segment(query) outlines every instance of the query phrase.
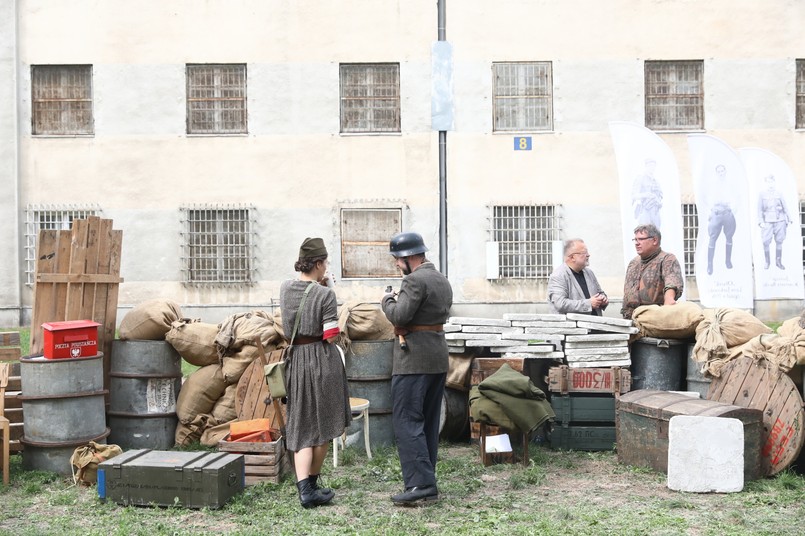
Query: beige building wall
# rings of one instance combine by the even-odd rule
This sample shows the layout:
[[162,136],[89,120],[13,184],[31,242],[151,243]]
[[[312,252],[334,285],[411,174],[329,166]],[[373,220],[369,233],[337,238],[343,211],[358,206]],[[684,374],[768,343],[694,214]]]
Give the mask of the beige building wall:
[[[147,298],[174,299],[208,321],[217,321],[232,310],[271,307],[283,279],[294,276],[292,264],[304,236],[324,236],[337,271],[340,264],[340,207],[403,207],[403,228],[422,232],[436,262],[439,258],[439,179],[438,134],[431,129],[431,46],[437,35],[436,2],[358,0],[339,2],[315,0],[103,1],[0,0],[0,24],[15,28],[4,14],[17,11],[15,40],[0,25],[0,70],[17,73],[16,84],[0,84],[0,153],[19,145],[17,168],[0,159],[0,184],[20,182],[16,222],[21,228],[27,204],[97,204],[123,233],[121,312]],[[454,130],[447,134],[448,218],[448,272],[455,291],[456,310],[495,316],[502,310],[545,310],[544,281],[487,281],[485,247],[488,238],[490,204],[561,204],[564,235],[585,237],[592,253],[591,265],[614,301],[621,297],[623,274],[617,174],[608,121],[644,122],[644,61],[649,60],[704,60],[705,131],[738,147],[761,146],[785,159],[805,190],[805,133],[794,130],[795,59],[805,57],[805,3],[792,0],[666,0],[567,0],[560,2],[539,0],[447,1],[447,39],[453,46]],[[257,210],[257,283],[249,287],[190,287],[180,283],[180,206],[193,203],[249,204]],[[513,152],[513,134],[492,133],[492,63],[499,61],[552,61],[554,130],[533,134],[533,151]],[[31,65],[93,64],[95,134],[91,137],[31,137]],[[249,134],[240,136],[188,136],[185,132],[186,63],[246,63]],[[396,62],[400,63],[402,133],[392,135],[343,135],[339,133],[339,63]],[[0,271],[0,307],[29,309],[32,290],[19,282],[23,268],[20,231],[15,230],[17,249]],[[686,133],[663,133],[680,166],[682,199],[693,202]],[[378,300],[389,280],[338,280],[339,299]],[[757,306],[785,319],[803,306],[801,302]],[[16,129],[16,140],[5,140]]]

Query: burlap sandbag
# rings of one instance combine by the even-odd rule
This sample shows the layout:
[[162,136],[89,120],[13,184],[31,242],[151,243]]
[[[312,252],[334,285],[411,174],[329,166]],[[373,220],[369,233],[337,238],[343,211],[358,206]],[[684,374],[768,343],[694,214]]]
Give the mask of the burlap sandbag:
[[164,340],[167,333],[171,328],[172,323],[182,317],[179,305],[173,301],[154,299],[142,303],[136,306],[123,317],[119,330],[119,339],[124,340],[136,339],[141,340]]
[[800,316],[785,320],[778,328],[776,332],[780,335],[788,337],[794,337],[803,332],[805,328],[802,323],[804,319]]
[[[238,382],[245,371],[253,361],[259,357],[259,353],[257,347],[249,345],[244,345],[236,352],[230,355],[225,355],[221,361],[222,374],[227,385],[234,384]],[[272,345],[263,349],[266,354],[276,347]]]
[[235,408],[235,400],[238,384],[236,383],[227,387],[224,393],[215,404],[212,410],[212,416],[220,423],[227,423],[237,418],[237,414]]
[[464,391],[470,391],[471,367],[473,359],[473,355],[459,354],[454,354],[450,353],[448,357],[448,371],[445,386],[449,388]]
[[790,338],[773,333],[771,334],[762,334],[752,339],[743,346],[742,355],[746,357],[750,357],[756,361],[764,360],[785,372],[789,371],[797,362],[797,351],[795,339]]
[[223,422],[212,427],[208,427],[202,434],[200,438],[200,443],[205,446],[212,447],[218,446],[219,442],[225,438],[230,432],[230,422]]
[[223,394],[227,386],[221,368],[218,364],[204,366],[192,373],[183,384],[176,402],[176,411],[180,422],[187,424],[194,420],[198,414],[209,414],[218,400]]
[[756,336],[774,332],[769,327],[748,312],[732,308],[703,309],[704,317],[696,328],[696,343],[693,349],[692,357],[695,361],[704,362],[728,357],[730,353],[729,348],[740,346]]
[[252,311],[252,312],[233,314],[220,324],[218,333],[215,339],[215,343],[219,357],[236,352],[245,345],[253,345],[256,338],[259,337],[264,347],[275,344],[281,339],[274,325],[274,318],[265,311]]
[[646,305],[636,308],[632,317],[634,324],[640,331],[640,336],[667,339],[690,339],[694,338],[697,326],[704,318],[701,307],[696,303],[688,301],[683,301],[672,306]]
[[285,334],[282,322],[282,315],[281,311],[278,306],[273,312],[272,318],[274,323],[274,328],[277,333],[278,337],[278,342],[283,340],[287,340]]
[[348,341],[355,340],[388,340],[394,338],[394,327],[377,304],[353,301],[345,304],[339,310],[338,325],[342,335],[342,340],[348,347]]
[[205,430],[218,424],[210,414],[199,414],[191,421],[187,423],[178,423],[175,434],[175,446],[187,446],[194,442],[198,442]]
[[215,339],[219,331],[217,325],[184,318],[173,322],[165,337],[166,341],[171,344],[183,359],[193,365],[201,367],[217,363],[219,359],[215,345]]

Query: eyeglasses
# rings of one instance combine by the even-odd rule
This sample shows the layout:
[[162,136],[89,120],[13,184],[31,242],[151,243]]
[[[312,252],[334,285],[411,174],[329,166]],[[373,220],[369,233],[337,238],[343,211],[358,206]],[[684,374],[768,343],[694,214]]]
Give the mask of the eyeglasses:
[[632,242],[636,244],[636,243],[653,238],[655,238],[652,236],[649,236],[645,237],[637,237],[633,239],[632,238]]

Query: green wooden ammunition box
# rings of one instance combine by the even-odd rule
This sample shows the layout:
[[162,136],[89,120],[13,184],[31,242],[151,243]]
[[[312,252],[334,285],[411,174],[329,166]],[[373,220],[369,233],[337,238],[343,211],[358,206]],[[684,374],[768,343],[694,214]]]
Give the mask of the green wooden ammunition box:
[[550,446],[554,449],[560,449],[586,451],[594,451],[613,450],[616,442],[616,433],[615,426],[582,426],[569,424],[556,424],[553,428],[550,434]]
[[566,396],[552,395],[551,400],[551,405],[556,415],[556,421],[562,423],[589,423],[606,422],[615,424],[615,398],[611,396]]
[[239,454],[207,452],[161,451],[146,449],[134,449],[99,464],[97,483],[99,498],[124,505],[134,505],[181,506],[189,508],[220,508],[232,497],[243,490],[245,485],[244,456]]

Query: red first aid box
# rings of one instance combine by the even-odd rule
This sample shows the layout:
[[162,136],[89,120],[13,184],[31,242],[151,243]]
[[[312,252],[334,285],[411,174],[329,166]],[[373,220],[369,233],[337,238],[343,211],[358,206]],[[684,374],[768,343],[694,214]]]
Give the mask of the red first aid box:
[[99,323],[88,320],[77,320],[73,321],[50,322],[42,324],[44,331],[44,358],[51,359],[74,358],[96,356],[98,352],[98,329]]

